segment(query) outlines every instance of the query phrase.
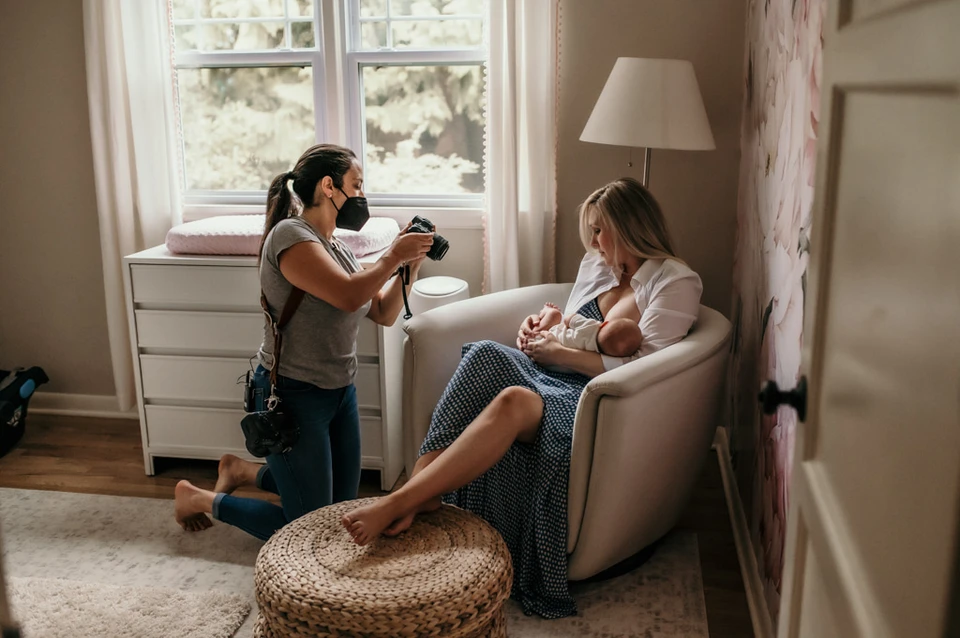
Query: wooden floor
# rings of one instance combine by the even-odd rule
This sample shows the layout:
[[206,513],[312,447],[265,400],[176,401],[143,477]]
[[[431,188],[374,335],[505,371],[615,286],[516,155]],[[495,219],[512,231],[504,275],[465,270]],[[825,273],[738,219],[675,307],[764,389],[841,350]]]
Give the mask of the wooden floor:
[[[11,452],[0,460],[0,487],[49,490],[171,499],[176,481],[186,478],[201,487],[212,489],[216,478],[216,462],[157,459],[155,476],[145,476],[139,427],[136,421],[40,415],[29,415],[25,437]],[[712,452],[691,501],[677,527],[697,534],[698,539],[709,628],[711,638],[740,638],[754,636],[728,514],[716,455]],[[361,496],[380,495],[379,476],[374,472],[363,472]],[[264,496],[262,492],[250,491],[246,495]]]

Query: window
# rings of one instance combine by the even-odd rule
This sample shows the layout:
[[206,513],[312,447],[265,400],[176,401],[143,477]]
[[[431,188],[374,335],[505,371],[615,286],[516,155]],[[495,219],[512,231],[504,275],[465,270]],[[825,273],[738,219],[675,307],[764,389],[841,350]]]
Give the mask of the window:
[[483,191],[485,0],[170,0],[183,163],[182,172],[187,206],[237,207],[246,203],[262,207],[271,178],[290,168],[300,153],[315,142],[326,141],[351,146],[364,161],[367,194],[373,206],[481,207]]

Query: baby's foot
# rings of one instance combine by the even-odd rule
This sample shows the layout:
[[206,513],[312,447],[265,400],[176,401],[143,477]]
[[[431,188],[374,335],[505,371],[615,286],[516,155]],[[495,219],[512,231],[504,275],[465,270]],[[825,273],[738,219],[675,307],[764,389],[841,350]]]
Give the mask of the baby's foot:
[[230,494],[238,488],[248,482],[247,471],[247,465],[257,465],[230,454],[224,454],[219,461],[218,470],[218,478],[213,492]]
[[544,305],[547,307],[552,308],[558,310],[560,310],[559,306],[551,302],[546,302]]
[[206,516],[204,508],[198,497],[203,496],[203,490],[192,485],[189,481],[182,480],[175,486],[175,520],[185,531],[201,531],[212,526],[210,519]]
[[383,497],[370,504],[350,511],[342,517],[341,522],[344,527],[351,535],[355,543],[362,546],[368,544],[396,522],[401,521],[409,515],[412,524],[413,516],[394,509],[389,498]]

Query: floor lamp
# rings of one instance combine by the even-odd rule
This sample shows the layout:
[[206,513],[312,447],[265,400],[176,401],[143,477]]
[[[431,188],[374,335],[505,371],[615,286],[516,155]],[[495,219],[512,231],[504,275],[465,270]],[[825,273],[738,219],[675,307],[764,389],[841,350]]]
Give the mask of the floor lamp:
[[645,148],[645,154],[642,184],[648,187],[652,149],[697,150],[715,150],[715,143],[700,92],[692,63],[685,60],[630,58],[620,57],[616,62],[580,137],[581,141],[612,145]]

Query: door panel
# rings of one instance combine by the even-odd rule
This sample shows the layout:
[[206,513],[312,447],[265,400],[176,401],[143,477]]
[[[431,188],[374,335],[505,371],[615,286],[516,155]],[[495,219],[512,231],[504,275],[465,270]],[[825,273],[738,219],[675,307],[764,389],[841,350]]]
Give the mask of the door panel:
[[931,637],[944,635],[956,547],[960,480],[960,37],[960,0],[917,2],[891,1],[828,3],[824,34],[823,104],[804,337],[803,370],[809,381],[808,416],[797,433],[779,636]]
[[[833,131],[840,137],[833,263],[826,315],[820,411],[831,419],[819,429],[815,453],[848,521],[881,608],[905,611],[890,618],[898,634],[938,621],[950,567],[943,559],[952,549],[958,488],[957,453],[960,449],[959,402],[946,400],[960,389],[960,300],[956,286],[960,255],[955,244],[960,222],[956,184],[960,183],[960,128],[956,98],[933,93],[857,92],[844,94],[839,112],[842,124]],[[915,545],[923,551],[902,551]]]

